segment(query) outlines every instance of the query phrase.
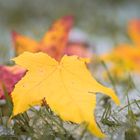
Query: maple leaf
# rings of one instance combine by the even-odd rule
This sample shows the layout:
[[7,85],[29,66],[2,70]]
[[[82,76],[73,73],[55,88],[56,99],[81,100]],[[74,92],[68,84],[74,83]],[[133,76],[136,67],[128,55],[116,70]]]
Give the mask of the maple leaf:
[[126,75],[123,73],[129,73],[133,71],[133,72],[140,73],[140,19],[135,19],[130,21],[129,20],[128,27],[128,33],[131,38],[133,42],[133,44],[128,44],[124,43],[120,44],[114,48],[109,53],[101,55],[100,58],[105,61],[111,63],[110,72],[115,76],[113,77],[120,78],[126,78],[122,76]]
[[16,84],[15,88],[12,93],[13,102],[14,106],[13,111],[13,116],[23,112],[30,108],[30,106],[39,105],[41,104],[42,99],[46,99],[47,103],[53,111],[59,115],[63,120],[70,121],[77,123],[81,123],[84,122],[88,123],[88,128],[91,132],[97,136],[101,137],[105,136],[98,127],[95,120],[93,113],[95,111],[96,101],[96,92],[101,92],[109,96],[113,99],[116,104],[120,103],[118,98],[113,91],[109,88],[103,86],[96,81],[91,75],[87,68],[85,63],[85,59],[81,59],[76,56],[63,56],[60,62],[57,61],[46,54],[41,52],[33,54],[34,53],[26,52],[13,59],[15,62],[17,64],[28,70],[25,76]]
[[16,65],[17,66],[5,66],[1,65],[0,68],[0,99],[1,99],[5,98],[4,94],[3,85],[4,85],[6,89],[9,94],[11,93],[13,89],[15,84],[22,78],[25,73],[25,69],[22,68]]
[[117,78],[119,75],[120,72],[120,77],[124,76],[123,75],[123,73],[130,72],[134,71],[132,72],[140,73],[140,51],[139,47],[132,47],[131,45],[127,44],[122,44],[112,49],[112,51],[108,53],[101,56],[100,56],[102,60],[106,61],[104,62],[109,62],[111,64],[110,71],[110,72],[115,75],[117,74],[114,73],[119,72],[117,75],[118,75]]
[[24,52],[25,51],[33,52],[37,52],[41,51],[46,53],[58,60],[61,58],[64,53],[64,50],[66,46],[68,38],[68,34],[72,26],[73,22],[73,17],[71,16],[65,16],[55,22],[54,23],[50,28],[48,31],[41,40],[40,42],[35,41],[32,39],[28,37],[23,36],[17,33],[13,32],[12,36],[13,38],[14,45],[17,55],[18,55]]

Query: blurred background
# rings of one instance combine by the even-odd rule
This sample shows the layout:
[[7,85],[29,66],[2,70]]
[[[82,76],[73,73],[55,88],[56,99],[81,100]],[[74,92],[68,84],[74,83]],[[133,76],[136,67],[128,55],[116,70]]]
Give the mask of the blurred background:
[[[16,31],[20,33],[31,37],[37,40],[41,39],[41,38],[53,21],[65,15],[74,15],[75,19],[74,29],[80,37],[80,33],[82,38],[86,39],[93,44],[90,46],[96,47],[97,53],[101,53],[106,51],[117,44],[124,42],[129,42],[129,38],[127,34],[127,24],[129,20],[133,19],[140,18],[140,0],[0,0],[0,64],[7,62],[13,55],[13,51],[12,46],[13,46],[11,36],[11,31]],[[73,34],[70,35],[73,36]]]

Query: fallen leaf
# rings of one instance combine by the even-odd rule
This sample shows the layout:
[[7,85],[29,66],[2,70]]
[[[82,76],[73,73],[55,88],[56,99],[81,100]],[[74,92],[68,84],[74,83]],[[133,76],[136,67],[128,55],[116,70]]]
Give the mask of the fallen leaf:
[[62,56],[64,54],[64,50],[66,46],[68,38],[68,35],[73,23],[73,17],[71,16],[65,16],[55,22],[54,23],[50,28],[48,31],[41,40],[40,42],[35,41],[29,37],[23,36],[15,32],[14,31],[12,35],[13,37],[14,45],[16,52],[17,56],[25,51],[34,52],[40,52],[38,51],[44,52],[48,54],[57,60],[59,60]]
[[93,113],[95,111],[96,101],[96,92],[101,92],[111,97],[116,104],[120,103],[118,98],[113,91],[109,88],[103,86],[96,81],[91,75],[87,68],[85,63],[85,59],[81,59],[76,56],[63,56],[60,62],[57,61],[44,53],[34,53],[26,52],[13,59],[15,62],[17,64],[28,70],[25,76],[16,84],[15,88],[12,93],[13,102],[14,106],[13,111],[13,116],[14,116],[27,110],[32,106],[41,104],[42,99],[46,99],[47,103],[53,111],[59,115],[63,120],[67,121],[71,121],[76,123],[80,123],[84,122],[88,123],[88,129],[95,135],[99,137],[103,137],[105,136],[98,127],[95,120]]
[[5,98],[4,94],[3,85],[4,85],[6,89],[9,94],[11,93],[13,89],[15,84],[22,78],[25,73],[25,69],[22,68],[18,66],[5,66],[1,65],[0,68],[0,99],[1,99]]

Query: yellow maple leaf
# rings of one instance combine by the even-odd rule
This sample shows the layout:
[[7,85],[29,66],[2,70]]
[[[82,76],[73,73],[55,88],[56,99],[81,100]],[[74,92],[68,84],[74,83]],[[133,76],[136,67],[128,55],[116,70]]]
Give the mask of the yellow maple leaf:
[[41,52],[33,54],[29,52],[25,52],[17,57],[13,59],[17,64],[28,70],[25,76],[16,84],[15,88],[12,93],[13,102],[14,106],[13,111],[13,116],[23,112],[30,108],[30,106],[39,105],[41,104],[41,100],[44,98],[46,99],[47,103],[53,111],[59,115],[63,120],[70,121],[77,123],[81,123],[84,122],[88,123],[88,129],[95,135],[99,137],[103,137],[105,136],[98,127],[95,120],[93,113],[95,111],[96,101],[96,92],[101,92],[111,97],[116,104],[120,103],[119,99],[111,89],[103,86],[96,81],[91,75],[87,68],[85,63],[87,59],[80,59],[76,56],[63,56],[60,62],[57,61],[46,54]]

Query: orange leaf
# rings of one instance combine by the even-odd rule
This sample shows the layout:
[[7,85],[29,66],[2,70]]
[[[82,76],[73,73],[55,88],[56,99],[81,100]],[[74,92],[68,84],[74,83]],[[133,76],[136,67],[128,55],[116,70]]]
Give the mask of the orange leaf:
[[13,40],[15,45],[15,49],[17,54],[18,55],[24,52],[25,51],[33,52],[37,52],[41,51],[46,53],[48,54],[57,60],[59,60],[62,56],[64,54],[64,50],[66,46],[68,39],[68,34],[71,28],[73,23],[73,19],[72,16],[67,16],[63,17],[54,23],[49,30],[44,36],[39,43],[29,38],[18,34],[14,32],[13,31],[12,37],[13,35]]

